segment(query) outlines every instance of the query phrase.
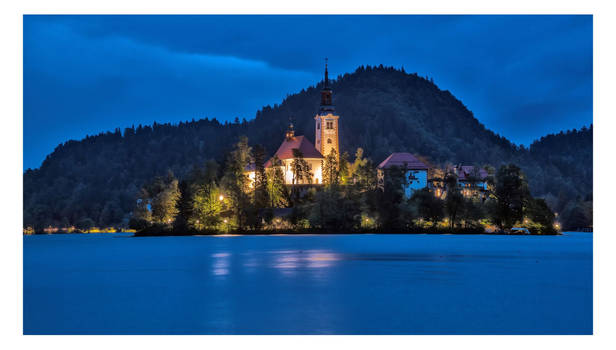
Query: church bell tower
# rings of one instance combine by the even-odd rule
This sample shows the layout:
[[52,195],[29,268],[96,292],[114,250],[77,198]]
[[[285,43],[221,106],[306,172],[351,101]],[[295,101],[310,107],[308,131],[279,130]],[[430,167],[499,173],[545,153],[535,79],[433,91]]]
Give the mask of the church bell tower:
[[339,148],[339,129],[338,124],[339,116],[335,114],[335,110],[332,101],[332,91],[329,85],[327,61],[326,57],[325,70],[324,86],[321,92],[321,100],[319,110],[315,118],[315,146],[325,158],[329,155],[332,150],[335,150],[338,160],[340,155]]

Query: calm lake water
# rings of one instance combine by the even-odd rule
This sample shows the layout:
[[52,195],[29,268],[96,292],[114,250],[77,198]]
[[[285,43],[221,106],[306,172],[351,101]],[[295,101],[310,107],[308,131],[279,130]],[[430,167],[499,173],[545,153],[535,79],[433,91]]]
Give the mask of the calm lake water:
[[24,237],[23,314],[25,334],[586,334],[592,334],[592,233],[567,233],[562,236],[418,235],[335,235],[200,237],[155,237],[137,238],[127,234],[53,235]]

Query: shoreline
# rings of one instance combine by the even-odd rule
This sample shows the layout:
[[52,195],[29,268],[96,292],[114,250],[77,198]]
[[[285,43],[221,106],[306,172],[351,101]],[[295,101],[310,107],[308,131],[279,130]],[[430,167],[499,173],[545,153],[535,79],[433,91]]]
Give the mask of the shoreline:
[[482,235],[505,236],[558,236],[562,235],[566,232],[587,233],[593,234],[593,231],[566,231],[551,233],[532,233],[528,234],[519,232],[510,233],[504,232],[431,232],[427,231],[405,232],[397,232],[389,231],[377,232],[373,231],[359,232],[318,232],[312,231],[292,232],[286,231],[270,232],[266,231],[248,232],[209,233],[200,233],[196,232],[188,233],[158,232],[140,232],[118,231],[116,232],[98,232],[94,233],[72,232],[39,233],[29,234],[23,234],[22,237],[31,236],[68,235],[97,235],[104,234],[108,235],[121,234],[133,234],[129,237],[191,237],[203,237],[207,236],[216,237],[257,236],[268,236],[321,235],[325,236],[330,235]]
[[142,234],[134,233],[132,237],[199,237],[211,236],[212,237],[226,237],[249,236],[292,236],[296,235],[313,236],[344,235],[471,235],[506,236],[559,236],[564,234],[562,232],[547,234],[535,234],[513,233],[497,233],[477,232],[469,233],[425,232],[351,232],[347,233],[339,232],[324,233],[310,232],[281,232],[275,233],[253,232],[247,232],[243,233],[206,234],[178,234],[166,233]]

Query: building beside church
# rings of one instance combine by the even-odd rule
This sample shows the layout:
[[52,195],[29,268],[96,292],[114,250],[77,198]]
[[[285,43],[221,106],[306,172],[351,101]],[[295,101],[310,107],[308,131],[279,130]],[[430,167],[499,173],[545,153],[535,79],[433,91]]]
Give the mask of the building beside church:
[[[286,184],[290,185],[309,184],[322,184],[322,167],[325,156],[329,155],[333,150],[339,160],[339,117],[336,113],[333,103],[332,94],[332,90],[329,85],[327,61],[326,60],[324,80],[324,85],[321,91],[321,99],[318,111],[314,118],[315,122],[315,145],[313,145],[307,137],[295,135],[293,124],[290,125],[284,136],[284,140],[274,155],[265,164],[265,168],[280,167],[283,172]],[[295,157],[294,150],[299,151],[304,159],[308,164],[310,171],[310,177],[300,179],[294,176],[291,165]],[[250,179],[254,180],[255,173],[253,166],[246,170]],[[275,159],[279,160],[278,164],[274,164]]]
[[407,182],[404,188],[404,193],[406,198],[410,198],[415,191],[428,187],[428,173],[429,167],[412,154],[403,152],[398,153],[393,153],[377,166],[377,174],[379,187],[383,189],[385,185],[385,177],[388,176],[388,172],[393,166],[404,170],[405,175]]
[[466,197],[470,197],[481,194],[487,190],[487,183],[488,173],[486,169],[473,166],[465,166],[460,164],[452,167],[448,170],[456,175],[458,184],[461,188],[462,194]]
[[443,169],[434,169],[431,179],[428,179],[429,187],[434,194],[441,199],[445,199],[447,195],[446,177],[452,175],[455,177],[458,188],[464,197],[469,198],[477,198],[486,199],[488,188],[488,179],[489,175],[487,169],[475,166],[457,164],[459,165],[450,165]]

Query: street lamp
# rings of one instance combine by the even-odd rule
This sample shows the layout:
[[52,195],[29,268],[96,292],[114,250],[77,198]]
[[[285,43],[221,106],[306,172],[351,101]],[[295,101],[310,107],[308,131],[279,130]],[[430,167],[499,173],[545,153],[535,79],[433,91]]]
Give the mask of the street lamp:
[[220,200],[218,201],[223,201],[224,200],[224,196],[221,194],[220,194],[218,199]]

